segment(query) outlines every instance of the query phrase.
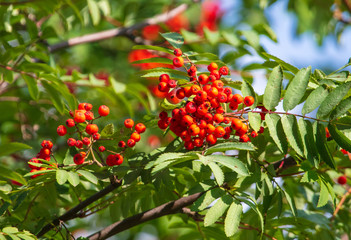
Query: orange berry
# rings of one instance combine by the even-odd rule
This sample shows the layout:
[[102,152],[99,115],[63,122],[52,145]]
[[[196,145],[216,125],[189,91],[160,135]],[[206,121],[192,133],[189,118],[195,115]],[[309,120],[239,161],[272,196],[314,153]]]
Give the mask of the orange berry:
[[243,101],[243,97],[239,94],[234,94],[232,98],[232,101],[238,104],[242,103]]
[[57,133],[59,136],[63,136],[67,134],[67,130],[65,126],[63,125],[59,125],[57,129]]
[[213,62],[209,64],[207,68],[208,70],[208,71],[212,72],[214,70],[218,69],[218,65],[214,62]]
[[125,127],[128,128],[132,128],[134,125],[134,121],[131,119],[126,119],[124,122]]
[[127,144],[129,147],[134,147],[136,143],[134,139],[128,139]]
[[222,114],[218,113],[213,116],[213,120],[217,123],[219,123],[223,122],[224,118],[224,116]]
[[216,143],[217,142],[217,138],[212,134],[210,134],[206,136],[206,140],[208,143],[212,145]]
[[179,99],[183,99],[185,96],[185,92],[183,88],[180,88],[176,90],[176,97]]
[[145,132],[146,128],[146,127],[143,123],[139,123],[135,125],[135,129],[137,133],[138,132],[140,134]]
[[66,122],[66,126],[70,128],[70,127],[74,127],[75,125],[75,123],[73,119],[67,119]]
[[247,106],[252,106],[254,103],[254,97],[250,96],[246,96],[244,99],[244,104]]
[[250,139],[247,134],[243,134],[245,135],[241,135],[239,139],[240,142],[246,142],[250,141]]
[[74,117],[74,121],[78,123],[82,123],[85,122],[86,119],[85,114],[85,109],[84,111],[82,110],[76,110],[75,113]]
[[209,134],[212,134],[215,130],[216,128],[211,124],[207,124],[206,128],[206,132]]
[[159,78],[159,81],[162,82],[166,82],[167,83],[170,79],[170,78],[168,74],[161,74]]
[[86,153],[85,152],[82,152],[75,154],[73,158],[74,162],[76,165],[80,165],[83,164],[86,156]]
[[219,73],[222,75],[228,75],[229,71],[228,67],[226,66],[224,66],[219,69]]
[[209,78],[206,74],[202,74],[200,75],[199,75],[198,79],[200,84],[204,85],[208,83],[209,82]]
[[126,143],[125,142],[121,140],[122,141],[119,141],[118,145],[120,148],[124,148],[126,145]]
[[238,130],[242,128],[243,124],[241,120],[237,118],[233,118],[232,121],[231,125],[234,130]]
[[102,116],[106,116],[108,115],[110,111],[108,107],[105,105],[101,105],[98,110],[99,115]]
[[191,91],[192,95],[196,95],[200,90],[201,92],[201,90],[200,86],[196,85],[192,85],[191,87]]
[[122,155],[119,154],[115,154],[115,158],[116,160],[115,165],[121,165],[122,164],[124,159]]
[[217,126],[214,132],[215,137],[219,138],[223,137],[225,133],[226,133],[224,128],[221,126]]
[[173,53],[174,53],[174,55],[178,57],[182,55],[182,53],[181,49],[177,48],[178,49],[175,49]]
[[91,135],[92,135],[98,132],[98,126],[95,124],[88,124],[86,127],[85,132]]
[[176,67],[182,67],[184,63],[184,59],[181,57],[175,57],[173,60],[173,65]]
[[134,140],[135,142],[139,142],[141,138],[139,133],[135,132],[131,134],[130,138]]

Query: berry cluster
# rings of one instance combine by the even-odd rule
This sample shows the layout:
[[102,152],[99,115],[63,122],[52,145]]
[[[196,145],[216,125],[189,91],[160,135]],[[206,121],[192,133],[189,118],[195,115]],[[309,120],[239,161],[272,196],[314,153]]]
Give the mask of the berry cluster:
[[[28,165],[31,169],[30,173],[31,172],[42,171],[47,170],[47,168],[41,167],[39,167],[31,163],[35,163],[39,164],[42,163],[41,159],[48,161],[50,161],[52,152],[51,150],[53,146],[53,144],[51,141],[47,140],[43,140],[41,144],[42,147],[38,154],[37,153],[36,157],[29,160]],[[31,178],[35,178],[43,174],[35,174],[37,175],[32,175]]]
[[[89,155],[91,153],[95,162],[96,160],[93,154],[93,144],[100,139],[99,128],[94,122],[97,118],[108,116],[110,111],[108,107],[104,105],[99,106],[98,111],[99,116],[94,118],[93,105],[89,103],[80,103],[74,113],[70,111],[70,116],[73,117],[66,120],[66,126],[62,125],[58,126],[57,131],[58,135],[63,136],[67,134],[67,128],[73,128],[76,130],[70,134],[78,133],[78,138],[69,137],[66,144],[70,147],[74,147],[85,150],[74,155],[73,159],[75,164],[79,165],[83,164]],[[123,154],[126,147],[134,147],[136,143],[141,140],[140,134],[146,131],[145,124],[139,123],[135,125],[135,131],[132,130],[135,122],[131,119],[127,119],[124,123],[125,127],[131,129],[132,133],[126,144],[124,141],[119,141],[118,146],[123,150],[119,153],[108,150],[103,146],[99,146],[98,150],[101,152],[106,152],[114,153],[108,155],[106,159],[106,164],[109,166],[119,165],[123,163]]]
[[[187,61],[191,66],[186,67],[181,49],[175,49],[174,52],[175,57],[172,64],[176,67],[184,67],[188,74],[190,82],[183,86],[172,80],[168,74],[162,74],[159,78],[158,90],[162,92],[168,92],[167,98],[173,103],[172,99],[186,99],[181,106],[173,109],[171,118],[165,110],[159,114],[159,118],[158,125],[160,129],[164,129],[169,128],[185,142],[185,148],[191,150],[195,147],[201,147],[206,143],[212,145],[216,143],[218,138],[229,139],[231,135],[237,135],[241,142],[245,142],[250,141],[249,134],[253,137],[257,136],[256,132],[249,129],[248,120],[244,118],[242,112],[227,112],[227,107],[233,111],[254,105],[254,97],[250,96],[244,97],[238,93],[234,94],[231,87],[225,87],[221,77],[229,74],[229,69],[225,65],[219,68],[217,64],[213,62],[208,65],[209,74],[205,74],[197,75],[197,68],[188,58]],[[264,118],[264,113],[262,113],[260,118]],[[262,128],[259,132],[263,132]]]

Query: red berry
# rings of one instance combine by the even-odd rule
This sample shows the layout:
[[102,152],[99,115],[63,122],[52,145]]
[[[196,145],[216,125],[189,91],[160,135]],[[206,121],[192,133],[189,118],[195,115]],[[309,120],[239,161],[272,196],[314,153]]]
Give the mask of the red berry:
[[252,131],[251,133],[251,137],[254,138],[258,136],[257,132],[256,131]]
[[100,152],[104,152],[106,149],[104,146],[100,146],[99,149]]
[[135,142],[139,142],[141,138],[139,133],[135,132],[131,134],[130,138],[134,140]]
[[218,69],[218,65],[215,63],[213,62],[209,64],[207,68],[210,72],[211,72]]
[[82,123],[85,122],[86,119],[85,114],[85,110],[76,110],[75,113],[74,117],[74,121],[78,123]]
[[93,120],[94,119],[94,115],[93,112],[89,111],[86,111],[85,114],[86,120]]
[[66,126],[70,128],[70,127],[74,127],[75,126],[75,122],[74,119],[67,119],[66,122]]
[[106,116],[108,115],[110,111],[108,107],[105,105],[101,105],[98,110],[99,115],[102,116]]
[[176,67],[182,67],[184,63],[184,59],[181,57],[175,57],[173,60],[173,65]]
[[135,140],[131,139],[128,139],[127,144],[129,147],[134,147],[136,143]]
[[342,185],[346,184],[347,180],[346,176],[342,175],[344,176],[340,176],[337,180],[337,182],[341,185]]
[[137,133],[138,132],[140,134],[145,132],[146,128],[144,124],[143,123],[139,123],[135,125],[135,129]]
[[67,145],[71,147],[75,146],[76,144],[76,140],[73,138],[69,138],[67,141]]
[[164,119],[168,118],[168,113],[164,111],[162,111],[161,113],[160,111],[159,117],[160,119]]
[[174,50],[174,55],[178,57],[182,55],[182,53],[181,49],[178,48]]
[[228,75],[229,71],[228,67],[226,66],[224,66],[219,69],[219,73],[222,75]]
[[53,147],[53,143],[51,141],[47,140],[43,140],[41,144],[42,148],[52,149],[51,148]]
[[83,147],[83,142],[81,140],[77,140],[75,146],[80,149]]
[[173,80],[169,80],[167,83],[168,88],[175,88],[177,85],[177,81]]
[[115,158],[116,160],[115,165],[121,165],[122,164],[124,159],[122,155],[119,154],[115,154]]
[[349,152],[347,150],[343,149],[341,149],[341,151],[343,154],[347,154]]
[[87,147],[90,143],[90,139],[88,137],[84,137],[82,141],[84,145],[87,145]]
[[[191,65],[187,72],[188,72],[188,75],[191,76],[195,76],[197,71],[197,69],[195,65]],[[196,79],[197,78],[193,79],[196,80]]]
[[80,103],[78,106],[78,110],[85,110],[85,107],[86,103]]
[[201,74],[198,78],[200,84],[204,85],[208,83],[209,81],[209,77],[205,74]]
[[250,106],[254,104],[254,98],[251,96],[246,96],[244,99],[244,103],[246,106]]
[[239,94],[234,94],[232,98],[232,101],[238,104],[242,103],[243,101],[243,97]]
[[101,136],[99,133],[96,133],[92,135],[94,140],[99,140]]
[[41,163],[39,159],[35,158],[33,158],[28,161],[28,166],[32,169],[38,169],[40,168],[31,164],[32,163]]
[[74,162],[76,165],[80,165],[84,163],[85,158],[86,154],[85,152],[82,152],[75,154],[73,158]]
[[128,128],[132,128],[134,125],[134,121],[131,119],[126,119],[124,122],[125,127]]
[[65,126],[64,125],[60,125],[59,127],[58,125],[57,132],[59,136],[63,136],[67,134],[67,130]]
[[106,160],[106,164],[109,166],[114,166],[116,163],[116,156],[113,154],[111,154],[107,156]]
[[86,127],[85,132],[91,135],[92,135],[98,132],[98,126],[95,124],[88,124]]
[[246,142],[250,141],[250,139],[247,134],[243,134],[242,136],[241,134],[239,141],[242,142]]
[[93,105],[89,103],[86,103],[85,105],[85,109],[86,111],[90,111],[93,107]]
[[166,82],[167,84],[168,80],[170,80],[170,78],[168,74],[161,74],[159,78],[159,81],[162,82]]
[[118,145],[120,148],[124,148],[126,145],[126,144],[124,141],[120,141],[118,144]]
[[165,93],[169,91],[168,82],[168,81],[166,82],[160,82],[157,87],[159,91]]

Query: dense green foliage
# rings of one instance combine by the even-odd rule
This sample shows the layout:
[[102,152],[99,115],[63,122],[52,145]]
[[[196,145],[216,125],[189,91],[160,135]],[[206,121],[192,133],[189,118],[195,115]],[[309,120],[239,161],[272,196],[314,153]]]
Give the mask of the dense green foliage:
[[[142,233],[149,233],[161,239],[340,239],[344,234],[351,238],[350,198],[351,154],[351,84],[349,71],[344,71],[351,63],[346,63],[332,73],[306,66],[300,69],[271,54],[259,43],[262,35],[276,42],[276,37],[263,12],[276,1],[243,1],[238,9],[216,10],[217,3],[206,9],[207,2],[154,0],[98,0],[58,1],[31,0],[21,2],[0,1],[0,75],[0,239],[65,239],[93,234],[113,223],[176,200],[182,200],[201,192],[189,204],[168,212],[162,218],[152,211],[156,219],[143,223],[137,218],[123,231],[117,235],[118,239],[134,239]],[[262,126],[265,131],[249,142],[239,142],[237,135],[218,141],[215,145],[187,150],[180,138],[168,129],[163,132],[157,127],[158,115],[161,110],[170,111],[185,105],[186,99],[175,104],[155,93],[159,75],[166,73],[182,87],[194,85],[184,70],[171,68],[173,48],[181,48],[187,59],[198,67],[198,75],[206,71],[206,66],[212,62],[229,67],[231,74],[221,78],[224,84],[244,96],[253,96],[256,102],[249,108],[225,112],[231,117],[239,115],[248,120],[250,129],[258,132]],[[122,125],[127,117],[146,124],[147,130],[136,147],[123,150],[124,162],[119,166],[109,167],[105,165],[106,153],[96,153],[104,167],[97,164],[74,165],[73,156],[81,150],[66,145],[67,137],[58,136],[55,129],[69,118],[69,110],[75,110],[83,102],[93,103],[95,116],[99,105],[107,105],[110,109],[110,115],[96,120],[102,139],[93,144],[119,152],[118,140],[127,140],[130,134]],[[298,18],[298,33],[313,31],[319,44],[331,32],[339,36],[348,22],[343,17],[351,12],[351,3],[347,1],[291,1],[287,6]],[[52,159],[35,164],[39,167],[45,167],[44,174],[32,179],[27,162],[39,152],[42,140],[50,140],[54,143]],[[59,222],[53,221],[102,191],[107,192]],[[237,21],[229,26],[221,21],[221,15],[240,11]],[[253,81],[268,80],[263,95],[257,94],[252,86]],[[261,61],[242,66],[240,59],[244,56],[257,56]],[[159,24],[154,37],[145,27],[150,24]],[[347,184],[337,184],[340,176],[347,176]],[[168,12],[177,11],[176,20],[166,16]],[[258,80],[253,73],[258,70],[265,75]],[[114,29],[114,34],[102,31]]]

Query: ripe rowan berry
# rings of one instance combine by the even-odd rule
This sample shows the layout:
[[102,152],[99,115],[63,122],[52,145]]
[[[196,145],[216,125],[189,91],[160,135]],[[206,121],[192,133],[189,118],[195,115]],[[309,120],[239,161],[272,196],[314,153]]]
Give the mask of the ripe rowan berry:
[[127,128],[132,128],[134,125],[134,121],[131,119],[126,119],[124,122],[124,126]]
[[193,143],[195,147],[201,147],[203,144],[203,139],[199,137],[197,137],[193,139]]
[[78,106],[78,110],[85,110],[85,107],[86,103],[80,103]]
[[119,141],[118,145],[120,148],[124,148],[126,145],[126,143],[125,142],[121,140],[122,141]]
[[114,166],[116,163],[116,158],[115,154],[111,154],[107,156],[106,160],[106,164],[109,166]]
[[198,126],[201,128],[199,129],[205,129],[207,125],[207,122],[204,120],[200,120],[200,122]]
[[200,133],[200,129],[196,124],[192,124],[188,129],[188,130],[190,134],[190,135],[195,136],[199,134]]
[[232,95],[232,89],[227,87],[225,88],[223,88],[223,92],[227,95],[227,98],[231,93]]
[[94,140],[99,140],[101,136],[99,133],[96,133],[92,135],[92,136]]
[[176,67],[182,67],[184,63],[184,59],[181,57],[175,57],[173,60],[173,65]]
[[173,53],[174,53],[174,55],[178,57],[182,55],[182,53],[181,49],[177,48],[178,49],[175,49]]
[[70,128],[70,127],[74,127],[75,125],[74,119],[67,119],[66,122],[66,126]]
[[209,82],[209,78],[208,75],[204,74],[200,74],[202,75],[199,75],[198,79],[200,84],[204,85],[208,83]]
[[233,97],[232,101],[238,104],[242,103],[243,101],[243,97],[239,94],[234,94]]
[[259,131],[258,132],[259,134],[260,132],[260,134],[264,132],[264,127],[260,127]]
[[207,141],[210,145],[214,145],[217,141],[217,138],[213,135],[215,134],[210,134],[206,136],[206,143]]
[[179,99],[183,99],[185,97],[185,93],[183,88],[180,88],[176,90],[176,97]]
[[70,109],[69,114],[71,117],[74,117],[74,114]]
[[89,111],[87,111],[86,110],[85,115],[86,120],[93,120],[94,119],[94,115],[93,112]]
[[209,125],[208,123],[206,127],[206,131],[208,134],[212,134],[215,130],[216,129],[214,125],[213,127],[213,125],[209,123]]
[[187,86],[183,88],[185,95],[185,97],[190,97],[192,94],[191,86]]
[[84,137],[82,141],[84,145],[87,145],[87,147],[90,143],[90,139],[88,137]]
[[170,76],[167,74],[161,74],[159,78],[159,81],[162,82],[166,82],[166,83],[170,80]]
[[95,124],[88,124],[86,127],[85,131],[90,135],[92,135],[98,132],[98,126]]
[[184,115],[186,116],[183,116],[181,121],[182,123],[182,125],[186,126],[190,126],[193,122],[193,118],[189,115]]
[[180,133],[180,138],[185,142],[190,141],[191,140],[191,136],[187,130],[185,130]]
[[187,72],[188,72],[188,75],[191,76],[195,76],[197,71],[197,69],[195,65],[191,65]]
[[244,103],[246,106],[250,106],[254,104],[254,98],[251,96],[246,96],[244,99]]
[[107,105],[102,105],[98,108],[98,112],[100,116],[107,116],[109,113],[110,112],[109,107],[105,106]]
[[75,146],[76,144],[76,140],[73,138],[69,138],[67,141],[67,145],[71,147]]
[[327,127],[325,129],[326,134],[326,138],[330,138],[331,136],[331,135]]
[[208,108],[204,105],[206,104],[202,104],[198,106],[197,109],[197,113],[202,116],[206,114],[208,112]]
[[88,103],[86,103],[84,107],[86,111],[88,111],[92,110],[93,106],[92,104]]
[[176,91],[174,88],[173,90],[168,93],[167,92],[166,98],[169,102],[173,104],[177,104],[181,101],[180,99],[176,97]]
[[139,123],[135,125],[135,128],[136,132],[140,134],[145,132],[146,128],[146,127],[143,123]]
[[210,83],[211,82],[215,82],[213,81],[217,80],[216,76],[212,74],[210,74],[208,79]]
[[219,102],[223,103],[227,102],[227,95],[223,92],[222,92],[218,94],[217,98]]
[[75,146],[80,149],[83,147],[83,142],[81,140],[77,140]]
[[75,154],[73,158],[74,162],[76,165],[80,165],[83,164],[86,156],[86,153],[85,152],[82,152]]
[[187,113],[186,109],[182,107],[183,108],[179,108],[179,113],[181,116],[185,116]]
[[229,108],[234,111],[235,110],[237,110],[238,106],[239,105],[235,102],[233,101],[229,103]]
[[219,123],[223,122],[224,118],[224,116],[222,114],[218,113],[217,113],[213,116],[213,120],[217,123]]
[[226,66],[224,66],[219,69],[219,73],[222,75],[228,75],[229,71],[228,67]]
[[134,140],[135,142],[139,142],[141,138],[139,133],[135,132],[131,134],[130,138]]
[[65,126],[63,125],[59,125],[57,129],[57,133],[59,136],[63,136],[67,134],[67,130]]
[[223,122],[223,123],[227,124],[231,123],[231,119],[228,117],[224,117]]
[[211,87],[208,92],[208,95],[211,97],[217,97],[219,93],[217,88],[215,87]]
[[163,111],[159,113],[159,117],[160,119],[164,119],[168,118],[168,113],[164,111]]
[[188,150],[189,150],[189,151],[194,149],[194,145],[192,141],[187,141],[184,143],[184,147]]
[[173,80],[168,80],[167,84],[168,88],[175,88],[177,85],[177,81]]
[[52,149],[51,148],[53,147],[53,143],[51,141],[47,140],[43,140],[41,144],[42,148]]
[[[32,175],[31,178],[32,179],[33,179],[39,176],[39,174],[34,174],[36,175]],[[33,169],[29,172],[32,173],[40,170],[36,169]]]
[[168,126],[169,124],[164,120],[162,119],[158,121],[158,127],[162,130],[166,129]]
[[218,89],[223,89],[224,83],[220,80],[215,80],[214,82],[213,80],[212,87],[218,88],[216,89],[220,90]]
[[76,110],[75,113],[74,117],[74,121],[78,123],[82,123],[85,122],[86,119],[85,114],[85,110]]
[[221,126],[217,126],[214,132],[215,137],[219,138],[223,137],[225,133],[226,133],[224,128]]
[[208,70],[208,71],[212,72],[214,70],[218,69],[218,65],[214,62],[213,62],[209,64],[207,68]]
[[250,139],[247,134],[244,134],[240,136],[239,141],[242,142],[246,142],[250,141]]
[[341,149],[341,151],[344,155],[348,153],[348,151],[344,149]]
[[196,104],[193,102],[188,102],[185,106],[185,108],[186,112],[190,114],[196,112]]
[[127,145],[130,147],[134,147],[136,143],[134,139],[128,139],[127,141]]
[[201,90],[200,86],[196,85],[192,85],[191,88],[191,93],[192,95],[196,95],[200,90],[201,92]]
[[237,118],[233,118],[231,124],[231,125],[234,130],[238,130],[242,128],[243,124],[241,120]]
[[100,146],[99,149],[100,152],[104,152],[106,149],[104,146]]
[[341,185],[343,185],[347,183],[347,179],[346,176],[342,175],[344,176],[340,176],[337,180],[337,182]]
[[236,131],[236,134],[239,136],[241,136],[247,133],[248,129],[248,126],[247,125],[243,123],[242,127]]
[[115,158],[116,160],[115,165],[121,165],[122,164],[124,159],[122,155],[119,154],[115,154]]
[[158,90],[161,92],[168,92],[169,91],[168,82],[160,82],[158,85]]

